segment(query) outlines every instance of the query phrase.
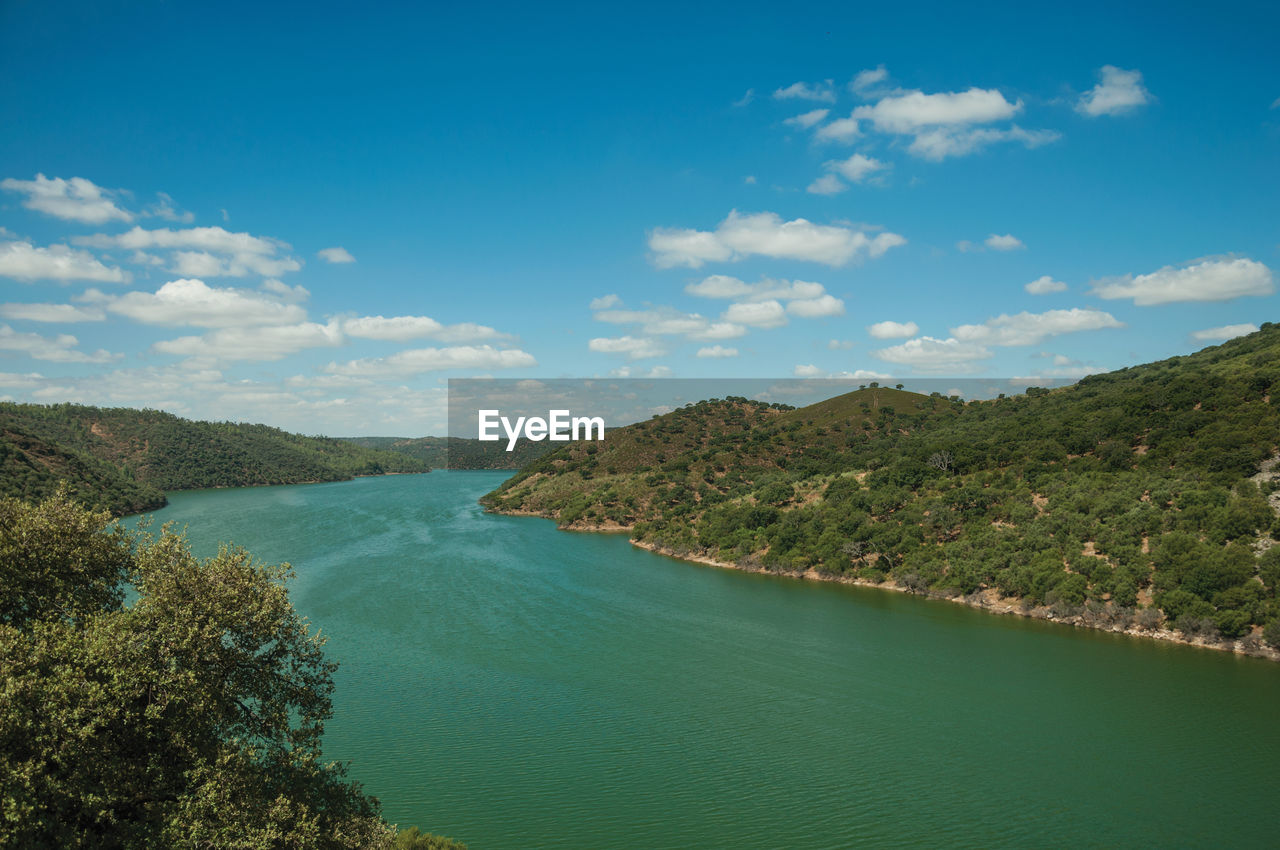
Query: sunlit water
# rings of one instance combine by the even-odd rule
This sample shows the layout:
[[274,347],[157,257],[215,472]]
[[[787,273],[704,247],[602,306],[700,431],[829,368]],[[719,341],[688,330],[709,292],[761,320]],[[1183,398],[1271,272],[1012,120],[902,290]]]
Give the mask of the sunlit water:
[[292,562],[294,604],[329,636],[327,653],[339,662],[335,717],[326,730],[326,755],[352,763],[351,774],[382,800],[387,819],[458,837],[475,848],[830,848],[866,846],[1276,846],[1280,839],[1280,664],[1007,617],[877,590],[792,581],[691,565],[634,549],[624,536],[563,533],[546,520],[486,515],[475,500],[505,479],[503,472],[435,472],[319,485],[178,493],[156,519],[186,524],[194,549],[205,556],[230,539],[266,560]]

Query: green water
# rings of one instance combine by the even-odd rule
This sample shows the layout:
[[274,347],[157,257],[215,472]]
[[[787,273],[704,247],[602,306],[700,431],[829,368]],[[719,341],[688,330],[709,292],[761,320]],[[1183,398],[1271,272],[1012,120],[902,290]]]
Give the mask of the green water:
[[503,480],[505,472],[438,472],[331,484],[179,493],[157,518],[187,524],[195,550],[208,555],[229,538],[263,558],[295,564],[294,603],[329,636],[328,653],[340,662],[335,719],[327,726],[326,749],[383,801],[387,819],[459,837],[475,848],[831,848],[855,846],[1280,846],[1280,664],[1006,617],[871,589],[805,583],[690,565],[634,549],[623,536],[565,533],[544,520],[485,515],[475,500]]

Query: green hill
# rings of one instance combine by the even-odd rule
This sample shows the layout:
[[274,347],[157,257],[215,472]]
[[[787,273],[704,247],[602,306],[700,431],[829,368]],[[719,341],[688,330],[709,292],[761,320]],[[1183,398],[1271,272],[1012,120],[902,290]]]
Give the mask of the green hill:
[[1280,642],[1280,547],[1270,548],[1280,527],[1269,499],[1280,487],[1269,472],[1280,437],[1280,326],[1266,324],[1260,332],[1186,356],[1094,376],[1059,390],[1029,389],[1024,396],[969,402],[872,387],[792,411],[740,399],[709,400],[608,434],[603,444],[571,444],[534,462],[483,500],[495,511],[539,513],[578,529],[629,527],[636,541],[668,552],[760,569],[893,584],[920,592],[1021,609],[1042,616],[1113,629],[1173,629],[1202,641],[1239,640],[1243,649]]
[[557,444],[548,441],[534,442],[526,440],[519,441],[511,452],[506,452],[506,442],[482,442],[477,439],[429,436],[418,438],[386,437],[356,437],[343,439],[358,446],[401,454],[419,460],[430,468],[473,469],[519,469],[556,448]]
[[80,406],[0,403],[0,495],[35,501],[51,496],[61,479],[69,482],[82,502],[107,508],[117,515],[162,507],[166,491],[214,487],[301,483],[347,479],[357,475],[425,471],[430,467],[411,456],[361,447],[344,440],[302,436],[261,425],[191,421],[158,411]]

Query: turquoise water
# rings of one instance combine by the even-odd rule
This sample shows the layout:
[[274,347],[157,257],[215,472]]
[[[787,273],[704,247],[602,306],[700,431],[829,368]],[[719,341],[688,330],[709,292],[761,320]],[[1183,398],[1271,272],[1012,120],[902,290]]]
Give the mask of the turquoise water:
[[808,583],[691,565],[637,550],[623,536],[563,533],[546,520],[486,515],[475,501],[507,476],[501,472],[435,472],[330,484],[178,493],[156,518],[185,525],[196,552],[212,555],[219,541],[233,540],[263,558],[295,565],[294,604],[329,636],[328,653],[341,664],[325,749],[382,801],[387,819],[458,837],[475,849],[548,847],[601,848],[701,847],[832,848],[855,846],[1276,846],[1280,839],[1280,664],[1012,618],[872,589]]

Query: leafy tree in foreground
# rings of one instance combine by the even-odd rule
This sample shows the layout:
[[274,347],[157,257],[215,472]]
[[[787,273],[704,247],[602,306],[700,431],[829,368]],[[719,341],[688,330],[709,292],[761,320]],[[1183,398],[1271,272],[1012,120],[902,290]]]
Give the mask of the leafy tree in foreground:
[[[110,514],[88,512],[74,504],[64,490],[36,507],[10,499],[0,501],[0,847],[391,848],[395,832],[380,818],[378,803],[345,777],[344,766],[321,761],[322,724],[330,716],[333,664],[322,656],[322,639],[292,607],[283,584],[289,567],[261,565],[243,550],[227,548],[203,562],[191,554],[184,538],[164,530],[158,539],[108,528]],[[137,591],[126,603],[125,582]]]

